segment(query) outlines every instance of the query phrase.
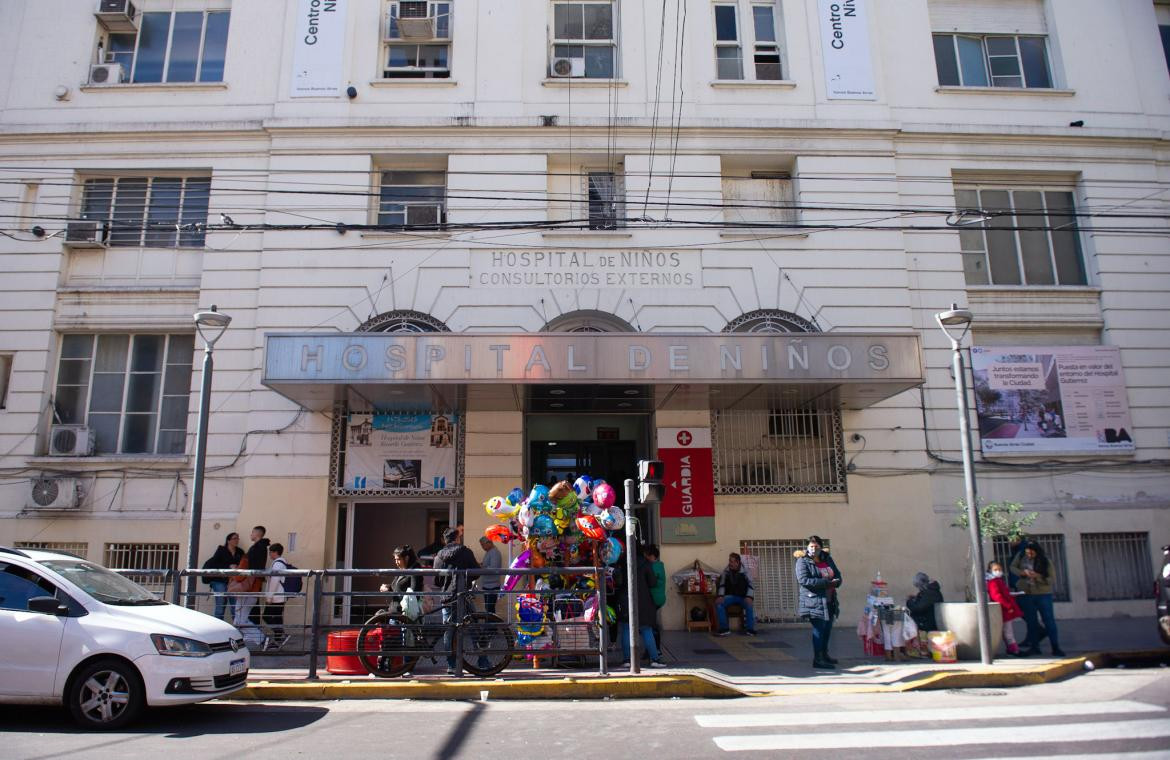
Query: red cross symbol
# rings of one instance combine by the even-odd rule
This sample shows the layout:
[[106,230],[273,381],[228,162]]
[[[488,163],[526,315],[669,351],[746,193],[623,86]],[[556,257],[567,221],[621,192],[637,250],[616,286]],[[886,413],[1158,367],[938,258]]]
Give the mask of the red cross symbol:
[[686,430],[682,430],[677,434],[676,439],[681,446],[687,446],[693,441],[693,436]]

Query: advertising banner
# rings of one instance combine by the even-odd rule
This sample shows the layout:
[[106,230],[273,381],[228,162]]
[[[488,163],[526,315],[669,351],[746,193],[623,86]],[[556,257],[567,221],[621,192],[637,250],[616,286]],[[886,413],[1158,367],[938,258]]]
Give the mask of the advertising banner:
[[658,458],[665,464],[665,491],[661,505],[662,542],[666,544],[711,543],[715,541],[715,509],[710,428],[662,428],[658,430]]
[[346,31],[346,10],[348,0],[299,0],[297,7],[296,34],[294,42],[291,98],[340,96],[343,77],[344,46]]
[[819,0],[819,8],[822,55],[828,99],[876,100],[866,0]]
[[984,455],[1075,454],[1124,453],[1135,451],[1126,389],[1118,348],[1110,346],[1028,347],[971,347],[975,397]]
[[457,419],[455,414],[409,413],[378,414],[355,413],[348,415],[345,464],[342,484],[344,488],[358,490],[406,489],[424,491],[454,488],[456,484],[456,449]]

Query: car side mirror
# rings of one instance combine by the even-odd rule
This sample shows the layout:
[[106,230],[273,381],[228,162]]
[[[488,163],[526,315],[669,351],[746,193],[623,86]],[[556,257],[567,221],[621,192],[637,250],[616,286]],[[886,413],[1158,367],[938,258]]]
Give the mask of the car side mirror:
[[30,598],[27,603],[27,607],[30,612],[34,612],[61,616],[69,614],[69,608],[54,597],[50,596],[41,596]]

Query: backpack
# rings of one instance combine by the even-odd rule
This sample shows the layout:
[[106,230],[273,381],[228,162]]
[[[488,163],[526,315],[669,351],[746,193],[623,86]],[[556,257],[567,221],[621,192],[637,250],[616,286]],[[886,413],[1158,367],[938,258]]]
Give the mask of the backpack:
[[[282,589],[285,594],[294,594],[301,593],[303,589],[303,577],[299,576],[287,576],[281,580]],[[297,570],[298,568],[286,562],[286,569],[291,570]]]

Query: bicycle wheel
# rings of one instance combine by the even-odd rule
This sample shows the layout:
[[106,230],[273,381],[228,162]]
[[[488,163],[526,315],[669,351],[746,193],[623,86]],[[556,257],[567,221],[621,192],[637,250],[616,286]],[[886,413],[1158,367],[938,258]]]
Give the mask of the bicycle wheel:
[[506,668],[513,658],[509,651],[513,646],[515,639],[511,626],[495,614],[483,612],[474,612],[464,617],[460,627],[463,644],[463,668],[475,675],[482,677],[494,676]]
[[382,611],[370,618],[360,630],[357,642],[357,651],[362,652],[383,651],[387,654],[364,654],[357,657],[367,671],[374,676],[386,678],[396,677],[413,670],[419,656],[406,654],[404,650],[409,650],[413,648],[414,635],[409,628],[414,622],[399,614]]

